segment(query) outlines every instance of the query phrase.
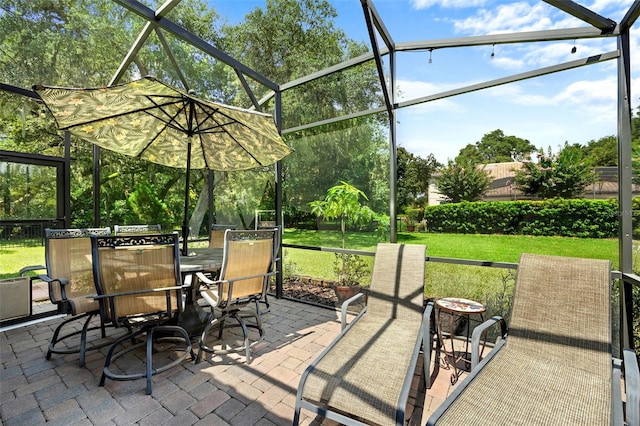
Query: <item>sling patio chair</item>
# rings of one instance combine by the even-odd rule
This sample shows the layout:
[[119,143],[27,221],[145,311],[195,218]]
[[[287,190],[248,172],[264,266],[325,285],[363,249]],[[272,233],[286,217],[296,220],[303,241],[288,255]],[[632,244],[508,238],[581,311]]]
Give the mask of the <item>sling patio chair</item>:
[[[99,306],[98,302],[88,297],[96,294],[92,270],[91,248],[90,235],[109,235],[111,231],[109,227],[104,228],[64,229],[45,229],[45,247],[46,273],[38,276],[40,280],[48,283],[48,292],[51,303],[57,306],[57,313],[71,315],[55,328],[45,359],[50,359],[52,354],[64,354],[79,353],[79,365],[83,367],[85,363],[85,351],[102,348],[112,342],[105,340],[106,332],[104,322],[97,326],[90,326],[92,319],[99,314]],[[101,329],[101,338],[96,338],[92,345],[87,345],[88,332]],[[77,330],[72,324],[79,319],[84,319],[84,323],[81,329]],[[42,269],[42,266],[26,267],[21,271]],[[65,334],[61,334],[65,327]],[[80,338],[79,343],[77,339],[78,334]]]
[[425,273],[425,246],[381,243],[377,246],[368,298],[367,306],[350,324],[346,324],[346,305],[361,295],[346,300],[342,307],[343,329],[330,345],[305,369],[298,386],[293,424],[298,425],[302,408],[343,424],[352,425],[356,424],[401,425],[405,424],[408,399],[421,347],[425,348],[422,374],[426,387],[429,376],[431,342],[428,325],[432,315],[433,304],[429,303],[423,310]]
[[114,225],[114,235],[125,235],[148,234],[157,234],[161,232],[161,224],[150,224],[152,225],[144,224],[139,225]]
[[[179,246],[178,233],[168,234],[148,234],[132,236],[95,236],[91,238],[94,277],[101,315],[103,322],[138,330],[116,340],[108,351],[99,385],[104,387],[106,378],[113,380],[125,380],[146,379],[146,394],[152,394],[152,377],[177,365],[189,356],[194,357],[190,340],[186,331],[176,323],[182,308],[182,287],[179,265]],[[146,347],[144,367],[137,368],[139,359],[132,353],[140,347]],[[168,342],[168,358],[160,359],[160,346]],[[138,342],[137,338],[143,334],[147,337]],[[130,353],[131,357],[114,362]]]
[[[274,260],[277,239],[276,230],[234,230],[226,229],[223,262],[218,280],[211,280],[202,273],[197,273],[201,286],[200,294],[212,309],[210,320],[201,335],[200,346],[196,362],[200,362],[205,353],[214,354],[223,354],[244,351],[247,365],[251,362],[250,348],[264,339],[264,331],[259,303],[266,295],[269,277],[275,275]],[[228,319],[235,320],[234,326],[239,326],[242,331],[242,341],[241,345],[229,344],[223,340],[224,323]],[[257,329],[258,337],[251,342],[248,328]],[[217,328],[218,338],[212,341],[210,333]],[[247,323],[244,318],[253,318],[255,323]],[[247,308],[251,303],[255,304],[255,310]]]
[[238,228],[234,225],[214,224],[211,227],[209,243],[209,248],[216,248],[223,249],[224,247],[225,235],[225,231],[228,229],[234,230]]
[[[475,329],[472,338],[472,370],[428,420],[428,425],[569,425],[624,425],[621,399],[620,360],[612,358],[611,303],[610,293],[611,277],[611,265],[609,261],[544,255],[522,254],[518,266],[511,317],[508,332],[504,318],[494,317]],[[638,425],[638,418],[630,418],[630,411],[638,411],[637,366],[635,356],[625,351],[627,380],[627,425]],[[501,336],[497,344],[487,356],[479,362],[478,347],[481,336],[497,323],[501,327]]]

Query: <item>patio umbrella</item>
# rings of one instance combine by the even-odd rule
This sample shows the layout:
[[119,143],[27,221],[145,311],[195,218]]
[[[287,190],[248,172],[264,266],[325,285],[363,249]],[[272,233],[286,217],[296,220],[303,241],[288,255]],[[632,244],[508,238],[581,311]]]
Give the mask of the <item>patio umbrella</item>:
[[284,144],[271,115],[221,104],[202,99],[167,85],[152,77],[145,77],[128,83],[104,88],[68,88],[37,85],[33,88],[53,115],[59,128],[106,149],[167,166],[186,169],[185,207],[182,231],[183,241],[183,254],[187,253],[189,173],[191,169],[208,169],[222,171],[236,171],[271,165],[289,154],[291,150]]

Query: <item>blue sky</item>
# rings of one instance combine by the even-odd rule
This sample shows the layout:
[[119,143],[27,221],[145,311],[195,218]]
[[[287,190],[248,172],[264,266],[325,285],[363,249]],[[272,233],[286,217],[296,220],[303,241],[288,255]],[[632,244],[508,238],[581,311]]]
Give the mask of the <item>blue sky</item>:
[[[545,150],[549,148],[556,152],[564,142],[586,144],[591,140],[616,134],[617,107],[616,60],[401,109],[398,113],[398,145],[422,157],[432,154],[442,163],[454,158],[462,147],[477,142],[487,133],[500,128],[506,134],[520,137]],[[493,58],[491,46],[433,50],[429,64],[429,52],[399,52],[396,72],[399,101],[412,99],[614,50],[616,46],[615,39],[575,41],[577,53],[571,54],[574,41],[495,46]],[[402,42],[585,26],[582,22],[540,1],[452,0],[374,0],[374,4],[395,42]],[[336,23],[350,38],[370,44],[359,0],[331,0],[339,15]],[[266,1],[250,0],[209,0],[216,11],[231,23],[240,22],[246,13],[257,7],[264,7]],[[578,3],[619,23],[633,0],[583,0]],[[632,62],[632,108],[635,115],[640,97],[638,63]],[[632,32],[632,52],[638,49],[638,29]]]

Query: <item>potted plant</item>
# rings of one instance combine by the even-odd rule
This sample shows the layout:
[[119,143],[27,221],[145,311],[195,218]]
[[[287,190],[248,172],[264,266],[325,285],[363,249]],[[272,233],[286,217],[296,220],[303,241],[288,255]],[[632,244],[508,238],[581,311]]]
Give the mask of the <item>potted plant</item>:
[[408,207],[405,211],[406,218],[407,222],[407,229],[410,233],[414,231],[417,224],[422,221],[424,214],[424,210],[419,207]]
[[[367,201],[366,195],[359,189],[341,180],[341,184],[329,188],[324,199],[311,202],[312,213],[326,220],[338,219],[340,223],[340,228],[343,250],[345,246],[345,235],[347,225],[360,225],[367,224],[373,221],[377,224],[376,231],[380,237],[384,232],[385,225],[388,229],[388,216],[377,214],[367,206],[361,203],[361,199]],[[334,261],[334,271],[337,277],[337,283],[334,287],[337,298],[341,301],[361,291],[360,280],[367,272],[367,265],[358,255],[343,253],[336,253]]]

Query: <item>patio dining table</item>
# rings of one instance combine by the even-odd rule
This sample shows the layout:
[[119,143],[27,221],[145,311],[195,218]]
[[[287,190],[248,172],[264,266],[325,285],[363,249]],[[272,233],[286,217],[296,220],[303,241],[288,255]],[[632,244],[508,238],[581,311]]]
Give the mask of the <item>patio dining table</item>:
[[180,255],[180,271],[185,283],[186,277],[190,277],[190,285],[185,289],[186,293],[185,308],[179,320],[179,325],[186,329],[189,335],[193,337],[198,336],[204,328],[208,318],[208,313],[194,301],[199,290],[199,280],[195,274],[198,272],[218,272],[222,266],[224,250],[220,248],[198,248],[189,250],[189,256]]
[[180,255],[180,271],[184,274],[188,274],[198,272],[213,272],[218,270],[222,267],[223,254],[224,250],[221,248],[197,248],[189,250],[189,256]]
[[180,271],[183,277],[183,282],[186,276],[191,275],[191,285],[190,290],[187,295],[187,302],[189,303],[195,300],[195,292],[198,291],[198,282],[195,272],[218,272],[222,265],[224,250],[220,248],[197,248],[189,250],[189,256],[180,255]]

